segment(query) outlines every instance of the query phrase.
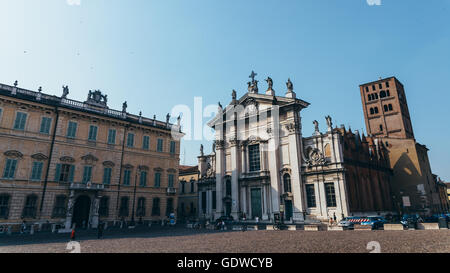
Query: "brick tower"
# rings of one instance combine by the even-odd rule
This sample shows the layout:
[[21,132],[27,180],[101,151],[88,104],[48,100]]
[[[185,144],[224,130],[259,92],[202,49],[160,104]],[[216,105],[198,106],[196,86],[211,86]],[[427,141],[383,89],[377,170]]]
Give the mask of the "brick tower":
[[414,135],[403,84],[394,77],[392,77],[360,85],[360,90],[364,114],[367,132],[370,135],[375,137],[404,138],[414,139]]

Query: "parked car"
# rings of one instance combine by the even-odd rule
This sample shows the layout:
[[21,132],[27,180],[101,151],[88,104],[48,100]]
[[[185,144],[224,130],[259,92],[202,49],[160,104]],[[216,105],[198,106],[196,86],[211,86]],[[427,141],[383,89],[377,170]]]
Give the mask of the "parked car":
[[368,216],[370,217],[365,217],[365,218],[362,222],[361,220],[361,225],[368,225],[372,226],[372,229],[375,230],[380,228],[383,227],[386,222],[387,222],[386,219],[380,216]]
[[410,227],[417,228],[417,223],[419,222],[423,222],[422,218],[417,214],[404,214],[402,217],[401,221],[400,221],[403,226],[407,228]]
[[338,226],[343,227],[345,229],[353,229],[354,225],[360,218],[361,217],[350,216],[348,217],[346,217],[340,221],[339,220]]

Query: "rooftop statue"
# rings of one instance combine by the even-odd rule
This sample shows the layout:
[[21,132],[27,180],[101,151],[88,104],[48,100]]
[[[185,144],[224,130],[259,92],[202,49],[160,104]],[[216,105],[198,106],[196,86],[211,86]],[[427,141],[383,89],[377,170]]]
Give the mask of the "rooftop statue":
[[63,90],[62,98],[65,99],[66,99],[69,93],[69,87],[66,85],[65,87],[64,85],[62,86]]
[[288,92],[292,92],[294,90],[293,85],[293,84],[290,79],[291,78],[289,78],[287,83],[286,83],[288,91]]
[[269,76],[266,80],[266,81],[268,84],[268,90],[272,90],[273,88],[273,81]]

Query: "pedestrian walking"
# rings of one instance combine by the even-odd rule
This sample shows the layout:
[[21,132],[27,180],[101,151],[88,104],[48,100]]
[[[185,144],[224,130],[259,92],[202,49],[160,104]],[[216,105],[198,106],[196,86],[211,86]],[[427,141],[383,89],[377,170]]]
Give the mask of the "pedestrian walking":
[[337,222],[337,218],[335,213],[333,213],[333,218],[335,224]]
[[21,232],[21,234],[25,233],[26,231],[26,222],[24,219],[23,221],[20,232]]
[[75,241],[75,226],[72,230],[70,237],[70,239],[71,241]]

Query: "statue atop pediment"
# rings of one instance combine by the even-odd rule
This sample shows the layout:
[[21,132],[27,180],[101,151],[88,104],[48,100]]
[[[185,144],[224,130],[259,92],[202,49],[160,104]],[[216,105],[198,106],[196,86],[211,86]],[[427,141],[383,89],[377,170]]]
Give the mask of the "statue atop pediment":
[[107,94],[103,95],[100,90],[96,90],[94,91],[90,90],[88,94],[88,97],[86,102],[85,103],[101,107],[107,107]]

